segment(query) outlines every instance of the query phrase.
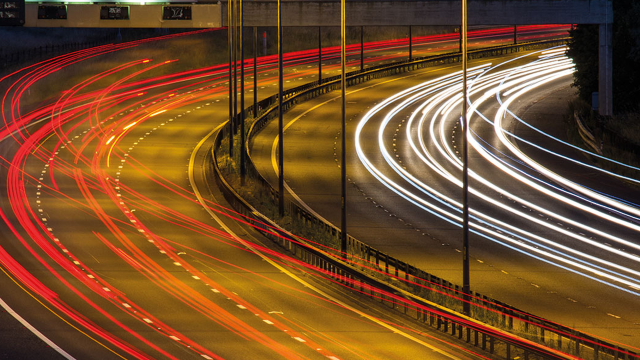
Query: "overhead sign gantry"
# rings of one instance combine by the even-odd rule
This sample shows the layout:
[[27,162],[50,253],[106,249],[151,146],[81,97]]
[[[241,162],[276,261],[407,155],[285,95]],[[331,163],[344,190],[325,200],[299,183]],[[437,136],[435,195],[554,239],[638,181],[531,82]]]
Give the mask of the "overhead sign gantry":
[[215,3],[197,4],[192,1],[174,0],[170,2],[160,1],[118,1],[118,2],[98,0],[90,1],[50,1],[44,2],[19,0],[23,3],[22,24],[2,24],[6,25],[22,25],[28,27],[62,27],[85,28],[211,28],[222,27],[222,3]]
[[20,26],[24,25],[25,19],[25,0],[0,0],[0,26]]

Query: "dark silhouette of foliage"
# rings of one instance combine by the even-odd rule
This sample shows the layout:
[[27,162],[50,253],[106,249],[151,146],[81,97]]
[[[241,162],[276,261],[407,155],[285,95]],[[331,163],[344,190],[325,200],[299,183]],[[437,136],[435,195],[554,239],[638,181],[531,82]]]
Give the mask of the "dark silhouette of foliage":
[[580,24],[570,31],[571,38],[567,55],[574,60],[576,70],[573,75],[574,79],[573,85],[578,89],[579,98],[591,104],[591,93],[598,91],[598,66],[599,62],[598,51],[598,25],[584,25]]
[[[616,113],[640,110],[640,2],[633,0],[614,0],[613,5],[614,13],[613,36],[613,106]],[[574,75],[574,84],[577,88],[580,98],[590,104],[592,92],[598,91],[598,77],[599,25],[578,25],[570,33],[571,39],[568,54],[575,62],[577,71]]]

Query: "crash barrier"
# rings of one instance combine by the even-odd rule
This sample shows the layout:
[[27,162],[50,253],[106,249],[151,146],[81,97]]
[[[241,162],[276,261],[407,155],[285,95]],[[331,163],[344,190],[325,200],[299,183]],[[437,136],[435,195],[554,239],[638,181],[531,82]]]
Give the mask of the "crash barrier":
[[[229,121],[216,135],[214,146],[210,154],[214,178],[225,197],[236,211],[245,216],[250,224],[261,229],[266,236],[295,257],[340,281],[356,291],[365,293],[390,307],[434,328],[487,351],[495,358],[518,359],[577,358],[598,360],[639,359],[637,354],[617,345],[535,316],[475,292],[465,296],[460,287],[382,252],[348,235],[346,254],[330,253],[308,244],[279,227],[242,198],[223,177],[218,166],[218,156],[222,141],[229,137],[230,125]],[[247,175],[276,204],[279,197],[278,191],[260,174],[251,160],[249,145],[255,135],[271,120],[278,117],[278,96],[274,95],[258,103],[258,108],[248,107],[245,112],[252,117],[255,110],[258,116],[247,132],[246,150],[248,155],[246,165]],[[346,81],[348,86],[374,79],[432,66],[460,62],[461,54],[456,53],[426,57],[393,64],[382,65],[348,73]],[[339,249],[340,229],[285,197],[285,206],[290,218],[319,233],[325,233],[334,249]],[[284,91],[283,96],[283,112],[301,102],[341,88],[339,75]],[[545,48],[566,44],[568,39],[560,39],[500,46],[472,51],[468,54],[471,59]],[[471,302],[471,311],[468,317],[461,315],[465,299]]]
[[578,132],[584,144],[592,150],[602,156],[602,148],[598,145],[594,136],[591,130],[585,125],[577,111],[574,111],[574,118],[578,127]]

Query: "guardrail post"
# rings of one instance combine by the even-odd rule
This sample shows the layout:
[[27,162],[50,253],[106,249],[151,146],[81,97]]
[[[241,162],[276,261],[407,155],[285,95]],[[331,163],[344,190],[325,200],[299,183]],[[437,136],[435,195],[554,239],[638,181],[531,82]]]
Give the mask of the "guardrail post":
[[410,266],[408,263],[405,263],[405,280],[409,280]]
[[560,335],[558,336],[557,345],[558,349],[562,349],[562,335]]

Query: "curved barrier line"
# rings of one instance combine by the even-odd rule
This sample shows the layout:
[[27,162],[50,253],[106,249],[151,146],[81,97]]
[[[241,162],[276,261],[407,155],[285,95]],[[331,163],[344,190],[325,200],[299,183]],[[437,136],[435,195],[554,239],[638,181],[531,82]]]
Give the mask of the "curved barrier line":
[[0,297],[0,306],[12,316],[17,320],[31,332],[53,349],[65,358],[69,360],[75,360],[75,358],[66,352],[43,334],[23,318],[17,313],[4,301]]

